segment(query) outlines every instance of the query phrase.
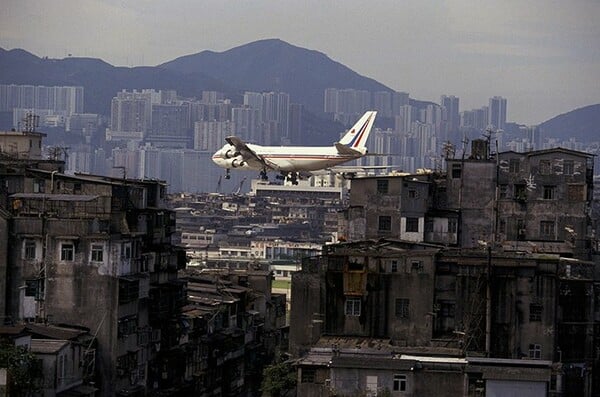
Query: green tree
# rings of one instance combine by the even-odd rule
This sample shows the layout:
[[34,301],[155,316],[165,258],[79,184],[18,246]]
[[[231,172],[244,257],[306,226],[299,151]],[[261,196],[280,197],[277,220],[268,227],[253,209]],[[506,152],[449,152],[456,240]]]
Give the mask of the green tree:
[[14,396],[28,396],[41,389],[42,381],[42,371],[41,362],[30,351],[23,347],[6,343],[0,345],[0,368],[7,368],[8,376],[8,385],[9,395]]
[[294,389],[296,385],[296,370],[291,364],[284,362],[278,363],[266,367],[263,372],[263,379],[261,387],[261,391],[268,394],[273,397],[285,396],[290,391]]

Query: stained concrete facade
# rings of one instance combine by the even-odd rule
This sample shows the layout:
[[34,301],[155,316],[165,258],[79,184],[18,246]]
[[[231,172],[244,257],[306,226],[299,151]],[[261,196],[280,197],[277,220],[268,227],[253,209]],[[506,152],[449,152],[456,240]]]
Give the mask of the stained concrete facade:
[[555,253],[589,259],[591,241],[593,237],[590,211],[593,195],[593,156],[586,153],[559,148],[524,153],[504,152],[488,158],[447,159],[447,207],[460,213],[459,235],[461,247],[476,247],[482,243],[502,245],[505,250]]
[[[327,246],[323,256],[305,260],[301,271],[292,275],[292,292],[290,332],[290,352],[300,357],[313,352],[313,347],[361,344],[371,346],[377,340],[386,342],[386,347],[396,354],[440,355],[457,357],[482,356],[506,360],[540,360],[553,364],[543,381],[549,395],[590,395],[600,382],[598,374],[590,369],[600,365],[594,352],[600,348],[594,329],[600,310],[596,302],[599,295],[594,286],[598,281],[596,263],[546,254],[527,254],[488,249],[449,249],[445,247],[383,239]],[[368,355],[361,358],[369,366]]]
[[185,258],[169,241],[174,228],[174,213],[165,208],[166,186],[160,182],[148,182],[62,174],[59,169],[49,171],[4,163],[19,172],[1,175],[9,187],[4,198],[12,218],[8,254],[8,298],[6,311],[13,321],[41,321],[85,326],[92,331],[97,339],[96,385],[103,395],[132,395],[145,392],[147,386],[160,388],[173,386],[162,384],[161,370],[172,358],[170,351],[177,349],[180,342],[174,319],[185,300],[185,284],[177,279],[177,271],[185,266]]

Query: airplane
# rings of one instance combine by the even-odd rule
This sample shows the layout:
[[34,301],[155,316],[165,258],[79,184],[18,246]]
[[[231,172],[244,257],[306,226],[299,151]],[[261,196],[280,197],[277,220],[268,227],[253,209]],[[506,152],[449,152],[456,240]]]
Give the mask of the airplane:
[[246,143],[236,136],[230,136],[225,139],[227,144],[213,154],[212,159],[218,166],[226,169],[226,179],[230,178],[230,169],[258,170],[262,179],[267,180],[267,171],[280,171],[279,179],[288,178],[292,184],[297,184],[298,177],[307,172],[325,169],[340,164],[363,157],[368,153],[365,145],[373,125],[377,111],[367,111],[358,121],[342,138],[339,142],[335,142],[332,146],[319,147],[301,146],[263,146],[255,144]]

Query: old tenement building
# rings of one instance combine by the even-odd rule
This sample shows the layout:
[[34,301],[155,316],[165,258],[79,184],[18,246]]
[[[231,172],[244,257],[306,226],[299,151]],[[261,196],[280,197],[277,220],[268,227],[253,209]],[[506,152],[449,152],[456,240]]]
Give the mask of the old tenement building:
[[[183,381],[182,377],[165,379],[163,375],[183,354],[181,347],[180,309],[186,301],[185,283],[177,278],[177,271],[185,266],[185,256],[170,243],[175,224],[174,213],[165,208],[166,185],[160,182],[117,179],[92,176],[63,174],[63,161],[43,160],[40,151],[43,134],[32,132],[11,132],[3,135],[0,165],[0,241],[8,242],[0,244],[0,279],[6,284],[1,285],[0,308],[5,321],[19,322],[38,322],[85,327],[94,338],[94,350],[86,349],[82,353],[95,355],[96,370],[94,379],[99,395],[135,395],[174,387]],[[65,377],[76,369],[66,368]]]
[[463,159],[447,159],[447,172],[357,178],[353,180],[349,208],[341,214],[340,232],[349,242],[326,246],[322,256],[304,259],[302,271],[293,274],[290,328],[290,350],[298,359],[298,393],[303,396],[340,395],[396,395],[401,396],[444,395],[594,396],[600,394],[600,345],[598,256],[590,218],[593,167],[590,154],[560,149],[520,153],[508,152],[490,156],[485,143],[478,142],[472,155]]

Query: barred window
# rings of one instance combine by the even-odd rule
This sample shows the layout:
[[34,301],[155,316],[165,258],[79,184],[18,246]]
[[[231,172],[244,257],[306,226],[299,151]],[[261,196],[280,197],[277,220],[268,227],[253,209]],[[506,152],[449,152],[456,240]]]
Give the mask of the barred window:
[[401,298],[397,298],[395,301],[395,316],[398,318],[408,318],[409,316],[409,307],[410,301],[409,299]]
[[389,180],[385,179],[378,179],[377,182],[377,192],[380,194],[387,194],[389,191]]
[[555,222],[553,221],[541,221],[540,224],[540,237],[543,239],[554,239],[555,237]]
[[26,239],[24,242],[24,258],[30,260],[36,259],[36,245],[35,240],[31,239]]
[[542,318],[543,306],[539,304],[530,304],[529,313],[529,321],[531,322],[535,321],[538,322],[542,320]]
[[418,232],[419,230],[419,218],[410,217],[406,217],[406,232]]
[[390,216],[383,215],[378,217],[378,230],[381,231],[391,231],[391,216]]

